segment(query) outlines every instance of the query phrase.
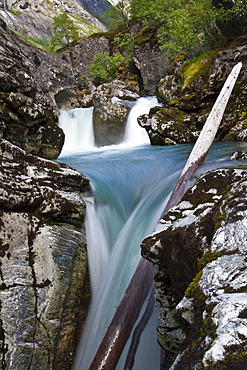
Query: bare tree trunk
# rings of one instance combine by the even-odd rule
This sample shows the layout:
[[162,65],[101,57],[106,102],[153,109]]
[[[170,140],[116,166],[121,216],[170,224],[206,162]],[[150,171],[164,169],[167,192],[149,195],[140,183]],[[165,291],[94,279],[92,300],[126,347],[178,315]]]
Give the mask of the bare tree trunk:
[[143,304],[150,289],[153,283],[153,267],[150,262],[142,258],[124,295],[119,305],[107,331],[103,339],[89,370],[114,370],[123,350],[127,340],[138,317]]
[[213,107],[193,148],[184,168],[176,185],[164,211],[164,215],[171,208],[180,202],[185,191],[187,183],[192,177],[195,171],[204,160],[212,144],[219,127],[227,104],[242,66],[242,62],[240,62],[234,66],[230,74],[225,82],[223,87]]

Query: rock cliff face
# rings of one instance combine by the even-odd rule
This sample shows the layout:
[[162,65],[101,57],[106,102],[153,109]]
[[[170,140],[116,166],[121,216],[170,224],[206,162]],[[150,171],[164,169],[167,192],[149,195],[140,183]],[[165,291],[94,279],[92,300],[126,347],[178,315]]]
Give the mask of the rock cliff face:
[[2,368],[23,370],[37,368],[46,370],[51,369],[69,369],[75,344],[76,318],[79,310],[82,297],[87,265],[86,259],[85,236],[82,226],[85,216],[85,207],[81,194],[88,189],[88,181],[75,171],[63,165],[38,158],[27,154],[17,147],[4,140],[0,140],[0,176],[1,180],[0,199],[0,282],[1,286],[0,295],[1,364]]
[[0,67],[0,136],[19,146],[27,152],[47,158],[56,158],[59,154],[63,145],[64,135],[62,131],[57,124],[59,111],[58,110],[59,98],[61,91],[66,90],[68,95],[71,89],[75,94],[77,87],[70,65],[64,62],[59,58],[49,53],[26,44],[19,39],[10,31],[9,31],[4,23],[0,23],[0,56],[1,60]]
[[30,1],[20,0],[16,1],[12,0],[0,0],[0,17],[5,20],[5,21],[9,27],[25,36],[37,37],[41,39],[48,39],[53,35],[52,26],[54,17],[64,12],[70,15],[72,20],[80,27],[81,36],[91,33],[98,30],[105,30],[105,26],[99,19],[103,12],[109,8],[108,2],[101,0],[96,1],[95,7],[85,6],[83,1],[69,0],[66,1],[62,0],[51,1],[39,0],[28,0]]
[[233,66],[242,60],[243,66],[239,77],[232,94],[226,110],[219,130],[216,137],[220,140],[246,140],[246,108],[247,92],[246,88],[247,66],[247,47],[246,42],[242,41],[244,45],[229,47],[224,49],[217,53],[206,54],[198,63],[198,60],[191,63],[187,62],[187,66],[181,61],[177,62],[173,70],[168,74],[159,82],[157,90],[157,96],[164,104],[161,108],[153,109],[150,114],[140,117],[139,121],[140,125],[146,129],[153,145],[165,145],[189,142],[195,142],[202,127],[223,85]]
[[247,174],[246,170],[236,169],[222,169],[210,172],[197,181],[185,195],[180,204],[170,210],[168,214],[161,219],[154,234],[143,241],[142,248],[143,256],[153,262],[155,267],[156,297],[159,312],[158,329],[158,339],[166,354],[163,369],[183,370],[211,368],[220,369],[244,369],[246,365],[246,353],[247,327],[246,312],[247,296],[246,275],[247,271],[246,256],[246,178]]

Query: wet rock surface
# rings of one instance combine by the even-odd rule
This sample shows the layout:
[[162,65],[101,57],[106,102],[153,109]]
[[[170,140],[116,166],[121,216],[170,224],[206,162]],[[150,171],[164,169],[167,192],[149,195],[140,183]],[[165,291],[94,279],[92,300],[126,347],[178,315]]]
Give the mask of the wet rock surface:
[[205,174],[188,191],[178,205],[170,210],[168,214],[161,219],[153,235],[143,240],[142,251],[143,256],[153,262],[155,266],[156,298],[159,313],[158,326],[158,340],[166,353],[163,369],[190,369],[195,368],[242,369],[246,361],[246,354],[245,350],[247,335],[246,309],[247,297],[246,275],[247,271],[246,256],[246,184],[247,172],[243,169],[220,169]]
[[102,146],[103,145],[108,145],[118,143],[122,141],[124,137],[127,115],[130,110],[131,102],[134,102],[139,96],[136,88],[127,85],[121,81],[115,81],[112,83],[101,84],[96,90],[93,96],[93,101],[95,109],[93,115],[95,139],[96,145]]
[[85,234],[82,228],[85,216],[85,205],[82,198],[82,192],[88,189],[88,181],[75,171],[66,166],[30,155],[5,140],[0,141],[0,172],[1,180],[0,203],[1,207],[0,216],[0,282],[1,288],[0,293],[1,363],[3,368],[23,370],[37,368],[46,370],[59,367],[53,366],[54,360],[58,363],[64,362],[63,342],[66,341],[67,356],[65,366],[70,367],[75,346],[76,317],[80,308],[87,267],[86,254]]
[[0,55],[1,59],[0,72],[0,136],[25,150],[26,152],[50,159],[56,158],[59,154],[63,144],[64,136],[62,130],[57,126],[58,116],[58,109],[54,97],[56,93],[66,87],[72,86],[75,87],[74,79],[69,77],[70,67],[64,63],[57,57],[40,49],[27,45],[17,38],[12,32],[0,27]]
[[182,137],[182,142],[186,136],[187,142],[195,142],[197,138],[198,134],[206,120],[209,113],[226,79],[230,73],[234,65],[241,61],[243,65],[239,76],[224,114],[220,128],[217,134],[217,138],[224,141],[231,140],[235,140],[242,141],[246,140],[246,104],[247,92],[246,87],[247,65],[247,48],[246,43],[242,39],[238,41],[243,45],[229,47],[224,49],[217,53],[206,54],[201,62],[201,66],[195,62],[191,64],[191,72],[185,73],[183,64],[180,60],[177,63],[158,84],[157,91],[157,95],[163,104],[163,108],[159,110],[150,112],[150,115],[146,115],[139,118],[139,124],[147,129],[152,145],[169,145],[181,142],[178,138]]

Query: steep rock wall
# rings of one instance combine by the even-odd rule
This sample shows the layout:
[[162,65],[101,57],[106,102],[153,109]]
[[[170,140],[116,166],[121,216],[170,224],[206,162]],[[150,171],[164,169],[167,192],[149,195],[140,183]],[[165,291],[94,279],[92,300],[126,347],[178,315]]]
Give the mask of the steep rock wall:
[[93,14],[84,7],[82,1],[70,0],[65,1],[63,0],[50,1],[40,0],[31,0],[27,1],[23,0],[15,1],[9,0],[6,1],[2,0],[0,3],[0,17],[5,20],[5,21],[9,27],[25,36],[37,37],[43,39],[49,39],[53,34],[52,28],[53,24],[53,17],[57,16],[62,13],[67,13],[71,18],[80,28],[81,36],[91,33],[98,30],[105,30],[105,25],[96,17],[102,13],[101,10],[109,8],[108,2],[104,1],[98,2],[99,10],[100,11]]
[[247,296],[246,275],[247,271],[246,256],[246,170],[237,169],[238,164],[236,160],[236,169],[221,169],[210,172],[197,181],[185,195],[180,203],[161,219],[153,235],[145,239],[142,244],[142,253],[144,257],[153,262],[155,267],[156,299],[159,314],[158,325],[158,341],[166,352],[162,369],[187,370],[197,368],[204,369],[243,369],[246,365],[246,351],[247,329],[246,310]]
[[201,59],[184,63],[180,60],[158,84],[157,93],[158,98],[164,103],[162,107],[151,110],[149,115],[142,116],[139,120],[140,125],[146,129],[153,145],[166,145],[189,142],[195,142],[204,123],[223,85],[233,66],[241,61],[243,65],[241,72],[228,104],[219,130],[216,137],[220,140],[245,140],[247,132],[246,129],[246,108],[247,92],[246,88],[247,66],[247,46],[244,40],[242,45],[229,47],[217,52],[206,53]]
[[0,137],[6,139],[30,153],[51,159],[57,157],[61,150],[64,139],[64,135],[61,129],[57,126],[59,112],[56,99],[56,95],[61,91],[66,90],[68,95],[71,90],[76,97],[77,84],[74,78],[73,70],[70,65],[54,55],[37,48],[28,45],[22,41],[6,27],[3,21],[0,25],[0,56],[1,60],[0,67]]
[[0,140],[0,176],[1,180],[0,199],[0,303],[0,349],[1,368],[24,370],[29,369],[69,369],[75,348],[75,343],[77,319],[81,307],[87,267],[85,233],[82,227],[85,217],[85,205],[82,198],[82,192],[89,190],[88,181],[75,171],[66,166],[26,154],[24,151],[4,140]]

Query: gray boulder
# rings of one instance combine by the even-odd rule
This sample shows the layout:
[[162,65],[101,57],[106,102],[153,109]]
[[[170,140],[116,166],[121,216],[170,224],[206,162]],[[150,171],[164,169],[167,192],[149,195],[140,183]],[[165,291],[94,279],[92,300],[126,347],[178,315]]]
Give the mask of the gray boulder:
[[245,347],[247,336],[246,307],[247,302],[246,285],[247,268],[246,261],[246,224],[247,220],[246,207],[246,170],[240,169],[220,169],[205,174],[187,192],[180,203],[161,219],[153,235],[144,240],[142,246],[142,253],[144,257],[153,262],[155,266],[156,298],[159,316],[158,323],[158,340],[166,354],[163,369],[186,370],[197,368],[236,369],[242,369],[246,364],[246,356]]
[[0,175],[1,179],[0,200],[0,254],[1,276],[0,281],[1,289],[0,293],[1,361],[2,368],[23,370],[37,368],[46,370],[57,368],[61,369],[70,367],[75,347],[76,319],[80,309],[87,267],[86,254],[85,234],[82,228],[85,216],[85,205],[81,194],[88,189],[88,181],[78,173],[67,166],[26,154],[24,151],[4,140],[0,140]]
[[137,88],[134,86],[129,86],[124,82],[115,80],[111,83],[106,83],[99,86],[95,91],[93,97],[94,111],[93,116],[94,124],[95,142],[98,146],[114,144],[121,142],[124,137],[127,115],[131,106],[131,102],[135,101],[139,97]]
[[[159,83],[157,89],[157,96],[164,104],[162,108],[156,111],[151,111],[149,115],[142,116],[139,120],[140,125],[146,128],[152,145],[166,145],[184,142],[184,138],[186,137],[187,142],[195,142],[198,136],[198,132],[201,130],[226,79],[234,65],[241,61],[243,65],[239,76],[226,109],[219,129],[217,135],[217,139],[225,141],[230,140],[245,141],[247,136],[246,125],[246,108],[247,92],[246,87],[247,65],[247,45],[243,41],[243,45],[226,48],[217,53],[205,54],[204,58],[199,61],[185,62],[183,65],[180,60],[174,67]],[[177,140],[178,136],[181,140]]]

